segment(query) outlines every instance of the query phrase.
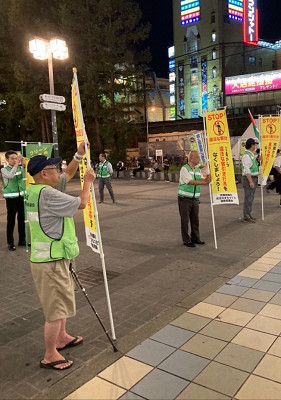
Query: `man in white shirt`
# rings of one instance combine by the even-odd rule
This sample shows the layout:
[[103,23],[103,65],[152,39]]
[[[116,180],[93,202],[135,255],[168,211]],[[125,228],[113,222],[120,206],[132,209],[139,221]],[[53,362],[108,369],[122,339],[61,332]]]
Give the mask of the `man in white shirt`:
[[243,217],[242,222],[249,223],[255,223],[256,219],[252,217],[252,205],[254,198],[255,193],[258,182],[258,178],[259,172],[258,164],[255,153],[257,144],[254,138],[249,138],[246,142],[246,150],[242,158],[242,181],[244,192],[244,196]]
[[[211,179],[209,174],[203,179],[199,166],[200,157],[197,151],[190,151],[188,158],[188,163],[181,168],[178,189],[178,204],[181,221],[181,231],[183,244],[188,247],[196,247],[196,244],[203,245],[206,243],[200,240],[199,227],[199,208],[200,186],[209,184]],[[191,226],[191,232],[189,235],[189,222]]]

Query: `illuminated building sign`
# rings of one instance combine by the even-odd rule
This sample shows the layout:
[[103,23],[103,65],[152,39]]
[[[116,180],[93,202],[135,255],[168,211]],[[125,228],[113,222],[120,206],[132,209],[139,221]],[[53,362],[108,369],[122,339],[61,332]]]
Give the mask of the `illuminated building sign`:
[[178,68],[178,81],[179,99],[179,105],[178,107],[180,116],[184,116],[185,114],[185,102],[184,83],[184,65],[179,65]]
[[243,14],[244,0],[228,0],[228,15],[229,19],[239,22],[243,22]]
[[171,58],[175,57],[175,46],[172,46],[168,48],[168,57]]
[[169,71],[173,71],[175,68],[175,59],[171,59],[173,60],[169,60]]
[[185,25],[197,22],[200,20],[200,1],[198,0],[183,0],[180,2],[181,20],[181,25]]
[[256,0],[244,0],[244,11],[243,32],[243,40],[244,42],[249,44],[256,45],[258,44],[258,11],[256,5]]
[[202,114],[206,112],[207,112],[207,60],[205,57],[201,59],[201,88],[202,106]]
[[258,92],[274,90],[281,90],[281,70],[277,70],[277,71],[252,74],[229,77],[225,78],[225,94],[227,95],[244,94]]

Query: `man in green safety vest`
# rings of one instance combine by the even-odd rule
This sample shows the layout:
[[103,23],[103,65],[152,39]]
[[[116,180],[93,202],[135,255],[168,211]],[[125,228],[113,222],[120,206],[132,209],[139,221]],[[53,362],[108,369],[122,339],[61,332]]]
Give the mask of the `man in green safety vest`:
[[[199,208],[200,186],[210,184],[210,174],[203,178],[199,166],[200,157],[197,151],[190,151],[188,158],[188,163],[181,168],[178,189],[178,204],[181,221],[181,231],[183,244],[188,247],[196,247],[196,244],[203,245],[206,243],[200,240],[199,227]],[[191,226],[191,232],[189,235],[189,221]]]
[[80,336],[70,336],[66,330],[66,319],[75,315],[76,311],[73,281],[69,267],[79,252],[73,217],[76,211],[86,207],[89,197],[91,184],[95,179],[95,173],[91,167],[85,172],[83,189],[77,198],[64,193],[65,184],[73,177],[85,153],[85,146],[82,142],[72,160],[68,165],[64,173],[60,174],[60,168],[61,158],[48,158],[42,155],[38,155],[30,159],[28,166],[28,171],[33,178],[35,183],[28,186],[26,201],[27,218],[29,222],[31,237],[31,251],[30,262],[31,272],[45,317],[44,333],[45,351],[44,357],[40,363],[40,367],[57,370],[67,369],[72,366],[73,362],[60,355],[59,350],[79,345],[84,339]]
[[104,201],[104,185],[107,188],[113,203],[115,203],[115,199],[111,183],[111,175],[113,174],[113,170],[112,165],[111,163],[107,161],[105,153],[101,153],[99,156],[98,175],[99,181],[99,194],[100,198],[99,203],[103,203]]
[[243,216],[242,222],[249,223],[255,223],[256,219],[252,215],[252,205],[254,198],[255,193],[258,182],[258,178],[259,172],[258,164],[255,153],[256,149],[257,142],[253,138],[249,138],[246,142],[245,146],[246,150],[242,157],[242,182],[244,191],[244,195]]
[[24,205],[25,185],[23,168],[22,163],[22,156],[14,151],[10,150],[5,153],[5,155],[7,166],[1,169],[2,179],[3,197],[5,198],[7,211],[7,223],[6,232],[8,248],[11,251],[15,251],[14,239],[13,235],[14,231],[16,215],[17,215],[18,231],[19,238],[18,243],[19,246],[25,246],[25,228]]

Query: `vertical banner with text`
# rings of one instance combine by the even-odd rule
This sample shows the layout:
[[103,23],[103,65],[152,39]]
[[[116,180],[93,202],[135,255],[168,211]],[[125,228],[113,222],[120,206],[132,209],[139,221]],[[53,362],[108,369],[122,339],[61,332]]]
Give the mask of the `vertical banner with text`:
[[261,127],[261,133],[262,155],[262,186],[266,185],[267,179],[269,175],[275,159],[277,152],[279,144],[280,138],[280,117],[275,116],[271,117],[261,117],[260,121]]
[[212,178],[212,192],[213,196],[212,200],[214,205],[223,204],[239,204],[238,196],[236,187],[234,169],[230,141],[226,112],[223,110],[206,113],[206,125],[209,157],[211,180]]
[[43,155],[47,157],[51,157],[52,153],[53,145],[51,144],[45,143],[41,143],[35,144],[37,143],[33,143],[31,144],[26,144],[25,149],[25,162],[24,166],[25,170],[25,182],[26,190],[30,183],[34,183],[34,179],[31,176],[27,171],[27,168],[29,160],[33,157],[37,155]]
[[[90,192],[89,200],[86,207],[83,211],[84,220],[86,237],[86,242],[87,246],[91,247],[94,252],[100,253],[98,236],[97,233],[97,229],[94,212],[94,207],[92,193]],[[80,117],[79,108],[78,89],[77,91],[75,79],[74,81],[73,79],[71,92],[72,96],[72,105],[73,117],[76,135],[77,144],[77,148],[83,140],[83,131],[82,126],[83,122]],[[84,181],[84,175],[87,169],[87,158],[85,154],[82,161],[79,165],[79,169],[81,186],[83,189]],[[88,158],[90,161],[90,154],[88,154]],[[90,151],[88,147],[88,153]]]
[[196,132],[198,133],[186,135],[189,142],[189,146],[191,151],[193,150],[198,151],[200,158],[200,164],[202,165],[206,164],[207,160],[204,143],[203,144],[202,132]]

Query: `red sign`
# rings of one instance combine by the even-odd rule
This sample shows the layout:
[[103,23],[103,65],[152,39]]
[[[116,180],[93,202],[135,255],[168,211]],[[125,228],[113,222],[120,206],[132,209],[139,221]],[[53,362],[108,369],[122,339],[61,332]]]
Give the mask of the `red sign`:
[[257,45],[258,41],[258,11],[256,5],[256,1],[258,0],[244,0],[244,10],[243,31],[243,41],[246,43],[253,45]]
[[230,95],[248,93],[267,91],[274,90],[281,90],[281,69],[276,71],[265,73],[260,73],[236,76],[232,77],[227,77],[225,80],[225,94]]

